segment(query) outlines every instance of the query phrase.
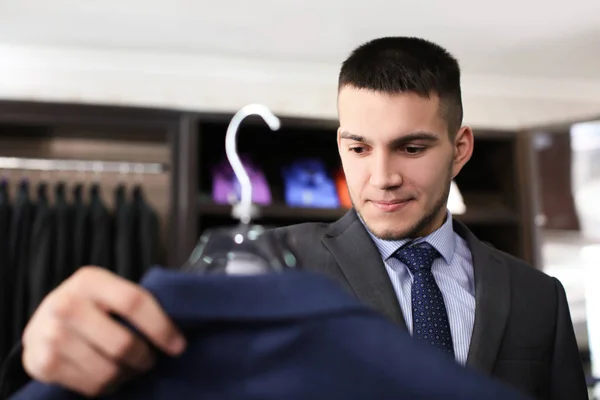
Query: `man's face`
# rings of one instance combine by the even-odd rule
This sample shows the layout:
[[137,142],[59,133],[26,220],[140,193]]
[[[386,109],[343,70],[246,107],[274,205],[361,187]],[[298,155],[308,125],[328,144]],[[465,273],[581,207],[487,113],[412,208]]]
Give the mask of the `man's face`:
[[382,239],[392,240],[427,235],[439,227],[444,220],[451,179],[457,174],[470,157],[473,149],[473,138],[471,130],[465,126],[458,132],[455,140],[450,141],[446,121],[441,117],[438,96],[424,98],[412,93],[397,94],[393,95],[346,86],[339,91],[338,106],[340,125],[338,132],[338,147],[350,195],[355,209],[362,218],[371,232]]

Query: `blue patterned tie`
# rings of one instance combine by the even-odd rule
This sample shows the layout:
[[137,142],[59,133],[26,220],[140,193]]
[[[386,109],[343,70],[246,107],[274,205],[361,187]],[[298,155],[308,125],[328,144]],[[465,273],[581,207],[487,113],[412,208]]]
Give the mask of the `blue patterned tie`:
[[439,257],[438,251],[430,246],[428,247],[403,247],[393,255],[407,266],[413,275],[413,281],[411,293],[412,301],[413,336],[428,343],[445,352],[454,355],[453,345],[448,317],[442,294],[431,271],[431,267],[435,259]]

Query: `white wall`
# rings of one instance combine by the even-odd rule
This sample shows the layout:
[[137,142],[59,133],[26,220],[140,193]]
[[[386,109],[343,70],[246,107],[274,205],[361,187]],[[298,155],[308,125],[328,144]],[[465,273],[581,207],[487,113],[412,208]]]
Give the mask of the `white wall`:
[[[212,111],[234,111],[248,103],[259,102],[267,105],[278,114],[283,115],[336,118],[335,100],[338,65],[299,63],[217,57],[159,52],[127,51],[92,49],[27,47],[0,45],[0,98],[9,99],[147,106]],[[583,119],[600,116],[600,82],[541,80],[485,76],[463,75],[463,88],[466,123],[477,127],[500,128],[516,128],[562,121]]]

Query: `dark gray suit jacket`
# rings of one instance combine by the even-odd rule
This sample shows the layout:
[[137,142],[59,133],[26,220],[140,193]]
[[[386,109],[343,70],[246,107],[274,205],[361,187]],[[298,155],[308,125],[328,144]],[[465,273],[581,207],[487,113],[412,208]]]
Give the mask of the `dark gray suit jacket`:
[[[479,240],[460,222],[454,221],[454,229],[470,246],[474,267],[476,306],[474,327],[467,364],[541,399],[579,400],[588,398],[586,383],[564,290],[561,283],[514,257],[488,246]],[[329,275],[365,303],[402,326],[406,327],[400,306],[379,252],[355,212],[352,210],[335,223],[305,223],[277,229],[272,232],[278,237],[287,241],[305,268]]]

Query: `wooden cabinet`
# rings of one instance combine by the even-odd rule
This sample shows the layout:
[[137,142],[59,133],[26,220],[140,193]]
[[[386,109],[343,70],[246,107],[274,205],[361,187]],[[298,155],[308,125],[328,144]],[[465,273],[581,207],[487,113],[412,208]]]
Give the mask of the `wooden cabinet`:
[[[69,193],[74,185],[80,183],[87,187],[94,183],[99,183],[102,199],[110,209],[113,205],[116,187],[122,183],[129,189],[136,185],[142,186],[145,199],[156,212],[159,220],[162,248],[158,250],[160,262],[165,264],[174,262],[176,238],[169,234],[173,232],[174,208],[178,200],[173,189],[177,178],[172,168],[173,160],[176,155],[174,150],[179,139],[180,113],[169,111],[101,106],[2,101],[0,105],[0,157],[12,157],[34,159],[57,160],[102,161],[106,164],[127,162],[133,168],[119,172],[103,170],[102,163],[98,162],[97,172],[69,170],[62,170],[59,164],[51,166],[49,170],[29,171],[3,171],[0,165],[0,174],[10,177],[11,183],[17,184],[21,178],[27,178],[34,188],[42,180],[53,186],[59,181],[65,182]],[[164,166],[164,172],[153,174],[143,174],[134,167],[153,164]]]

